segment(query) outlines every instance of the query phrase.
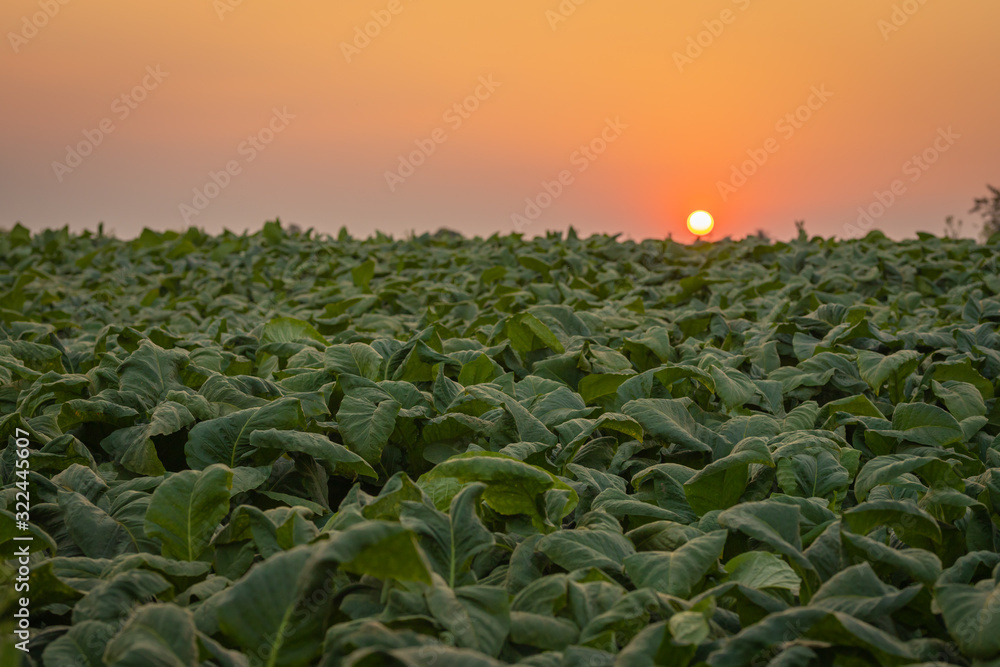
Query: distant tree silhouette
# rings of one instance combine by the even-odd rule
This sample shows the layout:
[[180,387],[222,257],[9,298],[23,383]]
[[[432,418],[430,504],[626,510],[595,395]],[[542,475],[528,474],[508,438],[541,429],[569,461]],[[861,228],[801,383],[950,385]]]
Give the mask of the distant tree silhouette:
[[805,229],[805,220],[795,220],[795,225],[797,232],[797,239],[800,241],[808,241],[808,235]]
[[992,194],[974,200],[974,206],[969,212],[979,214],[983,221],[982,239],[985,241],[994,234],[1000,232],[1000,189],[990,185],[986,185]]
[[944,234],[945,238],[956,239],[960,237],[963,224],[962,219],[956,219],[954,216],[948,215],[945,220],[945,227]]

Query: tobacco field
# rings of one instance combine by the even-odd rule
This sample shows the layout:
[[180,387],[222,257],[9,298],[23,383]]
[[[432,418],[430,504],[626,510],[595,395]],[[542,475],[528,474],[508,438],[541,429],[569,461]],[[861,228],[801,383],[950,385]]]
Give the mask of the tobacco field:
[[[145,232],[133,241],[56,229],[32,235],[20,225],[0,236],[0,664],[57,667],[142,666],[531,667],[1000,665],[1000,383],[1000,235],[985,244],[928,235],[895,242],[874,231],[861,239],[729,240],[691,245],[565,234],[467,239],[448,231],[406,238],[318,236],[270,223],[253,235]],[[21,609],[30,611],[30,652],[17,648]]]

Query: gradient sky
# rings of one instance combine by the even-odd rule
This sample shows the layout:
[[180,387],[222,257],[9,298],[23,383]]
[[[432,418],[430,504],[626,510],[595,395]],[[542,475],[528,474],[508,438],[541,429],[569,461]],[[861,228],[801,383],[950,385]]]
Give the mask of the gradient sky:
[[[333,234],[343,225],[356,235],[432,231],[444,225],[470,235],[560,229],[691,240],[683,221],[693,209],[707,209],[717,217],[716,237],[766,231],[776,238],[792,237],[795,219],[804,219],[809,233],[854,236],[859,206],[879,212],[877,192],[889,206],[869,224],[898,239],[922,231],[941,233],[946,214],[964,216],[967,236],[977,231],[967,210],[989,182],[1000,186],[998,3],[992,0],[717,0],[694,2],[651,0],[508,0],[502,3],[464,0],[179,0],[151,3],[126,0],[5,0],[0,7],[0,87],[3,91],[0,162],[0,226],[107,228],[129,238],[143,228],[254,229],[273,217]],[[420,148],[435,147],[410,174],[399,161]],[[764,164],[744,166],[745,182],[732,176],[754,154]],[[387,25],[370,24],[367,43],[356,36],[378,17]],[[933,164],[911,162],[926,151]],[[532,212],[526,199],[549,205]]]

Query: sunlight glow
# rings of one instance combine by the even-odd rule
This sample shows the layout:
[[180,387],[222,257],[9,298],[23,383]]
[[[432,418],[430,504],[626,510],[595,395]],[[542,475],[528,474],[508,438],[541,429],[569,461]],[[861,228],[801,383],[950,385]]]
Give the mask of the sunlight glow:
[[702,236],[711,232],[714,226],[714,219],[707,211],[699,210],[690,214],[687,220],[687,226],[689,231],[696,236]]

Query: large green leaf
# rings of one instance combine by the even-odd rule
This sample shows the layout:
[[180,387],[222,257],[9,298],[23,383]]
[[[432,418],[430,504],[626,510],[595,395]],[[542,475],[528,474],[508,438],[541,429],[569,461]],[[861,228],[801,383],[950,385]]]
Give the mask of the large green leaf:
[[188,464],[192,469],[203,469],[215,463],[221,463],[231,468],[247,464],[254,451],[250,438],[254,431],[270,429],[292,430],[302,425],[304,418],[299,401],[293,398],[283,398],[256,408],[251,408],[199,423],[191,431],[184,449]]
[[738,443],[730,454],[709,464],[684,483],[684,492],[691,507],[699,516],[713,510],[727,509],[737,503],[746,489],[749,466],[755,465],[775,466],[769,450],[763,439],[749,438]]
[[846,613],[861,620],[875,624],[888,617],[908,604],[921,592],[923,586],[916,584],[903,590],[899,590],[882,582],[868,563],[862,563],[843,570],[825,582],[816,592],[810,600],[810,606]]
[[327,348],[324,354],[324,367],[328,370],[339,374],[343,373],[360,376],[375,381],[381,380],[383,359],[381,355],[371,347],[363,343],[351,343],[334,345]]
[[322,605],[309,605],[299,588],[298,580],[313,552],[306,546],[287,551],[283,551],[252,567],[249,573],[213,600],[213,609],[219,628],[233,643],[246,651],[251,665],[284,666],[307,665],[318,655],[321,647]]
[[439,507],[448,503],[461,486],[475,482],[484,482],[487,487],[483,495],[484,501],[495,511],[506,515],[525,514],[542,524],[547,514],[542,495],[550,490],[561,491],[567,494],[556,510],[559,519],[569,513],[577,503],[577,493],[552,474],[533,466],[503,455],[489,452],[471,452],[451,458],[420,477],[419,483]]
[[548,348],[558,353],[564,352],[564,348],[562,344],[549,327],[533,315],[529,313],[520,313],[507,320],[505,330],[511,342],[512,347],[517,351],[524,353],[543,348]]
[[327,345],[325,338],[309,323],[293,317],[278,317],[271,320],[264,326],[261,336],[261,344],[290,342],[301,339],[309,339],[314,340],[322,344]]
[[798,595],[801,579],[787,563],[779,557],[772,553],[757,551],[747,551],[729,560],[725,565],[725,569],[729,574],[728,580],[737,582],[746,586],[757,589],[782,589],[791,591],[793,595]]
[[401,524],[418,535],[418,541],[437,574],[443,577],[448,586],[453,588],[466,578],[473,558],[482,551],[491,547],[495,540],[491,532],[484,526],[477,513],[477,508],[487,487],[482,483],[473,483],[464,488],[451,502],[448,515],[440,511],[428,500],[422,502],[404,501],[400,514]]
[[855,485],[855,496],[860,501],[864,501],[872,489],[879,485],[888,483],[906,473],[912,472],[930,464],[947,465],[935,458],[911,455],[887,455],[874,458],[868,461],[858,474]]
[[719,530],[692,539],[673,552],[664,552],[654,551],[638,553],[627,557],[624,561],[625,571],[637,587],[649,587],[666,594],[687,598],[700,581],[716,564],[726,543],[727,531]]
[[45,665],[75,665],[81,667],[103,667],[107,664],[104,660],[104,648],[115,634],[117,629],[113,624],[98,621],[85,621],[75,624],[63,635],[55,639],[44,648],[42,655]]
[[933,584],[942,572],[941,560],[933,553],[922,549],[912,548],[897,549],[881,541],[846,531],[842,532],[841,537],[845,551],[852,551],[860,558],[865,559],[873,565],[878,565],[881,571],[890,574],[904,573],[913,580],[926,584]]
[[771,651],[777,645],[793,641],[799,638],[810,639],[834,647],[840,654],[852,649],[864,650],[860,659],[868,664],[896,665],[913,663],[916,657],[906,644],[890,634],[845,614],[815,608],[801,607],[770,615],[762,621],[742,630],[709,655],[707,662],[712,667],[734,667],[749,664],[755,656]]
[[105,558],[124,553],[132,553],[142,551],[159,551],[159,544],[143,533],[143,519],[150,503],[149,495],[134,492],[106,510],[92,503],[80,493],[58,491],[58,505],[63,514],[67,530],[72,539],[84,554],[91,558]]
[[317,571],[330,564],[350,572],[386,579],[431,583],[431,569],[426,557],[419,548],[414,533],[395,523],[380,521],[366,521],[355,525],[335,535],[327,542],[319,545],[307,569]]
[[906,501],[886,500],[870,501],[854,507],[844,513],[843,518],[845,524],[855,533],[865,535],[877,527],[887,525],[894,529],[902,541],[912,546],[924,548],[942,541],[942,533],[934,517],[921,509],[916,504]]
[[519,439],[524,442],[538,442],[552,445],[556,443],[557,439],[541,420],[524,407],[521,403],[505,393],[487,385],[475,385],[466,389],[470,395],[503,405],[513,418]]
[[568,571],[591,567],[595,567],[614,572],[621,572],[625,559],[635,553],[635,548],[630,541],[618,533],[602,530],[579,530],[559,531],[546,536],[538,543],[537,548],[556,564]]
[[922,403],[906,403],[897,406],[893,413],[892,424],[893,429],[887,433],[901,437],[909,441],[929,446],[942,447],[963,440],[964,434],[957,420],[947,412],[936,406]]
[[989,659],[1000,655],[1000,617],[996,612],[1000,595],[1000,591],[993,580],[985,580],[976,585],[950,584],[935,587],[934,598],[940,609],[949,633],[964,654],[974,658]]
[[757,392],[755,386],[747,376],[737,370],[721,366],[713,366],[709,370],[715,384],[715,392],[727,408],[739,407],[751,400]]
[[145,516],[145,531],[148,536],[159,539],[162,543],[162,553],[165,557],[188,561],[197,560],[208,546],[211,537],[221,521],[229,512],[229,502],[234,473],[224,465],[215,464],[201,471],[188,470],[171,475],[154,491]]
[[113,456],[116,461],[129,471],[143,475],[156,476],[161,475],[166,471],[158,456],[153,437],[173,434],[195,423],[195,416],[184,406],[176,402],[168,400],[159,404],[153,409],[148,423],[121,429],[115,431],[101,442],[101,446]]
[[105,664],[126,667],[145,667],[151,665],[175,667],[185,667],[197,663],[199,654],[196,639],[196,630],[192,614],[183,608],[167,604],[153,604],[139,607],[120,631],[107,646],[104,656]]
[[257,449],[260,456],[265,462],[270,463],[281,454],[301,453],[311,456],[323,466],[329,474],[344,474],[377,477],[377,474],[368,463],[357,454],[319,434],[285,430],[267,429],[254,431],[250,437],[250,445]]
[[163,576],[156,572],[140,568],[123,571],[97,582],[73,608],[72,617],[74,625],[85,621],[118,622],[128,617],[135,607],[160,595],[169,600],[173,595],[172,584]]
[[440,577],[437,584],[425,594],[431,614],[453,635],[458,646],[473,649],[492,657],[499,656],[510,630],[511,622],[507,593],[503,588],[491,586],[465,586],[455,591],[444,585]]
[[682,449],[712,453],[718,447],[724,446],[722,439],[703,426],[696,422],[687,409],[687,402],[683,399],[639,399],[626,403],[622,408],[622,412],[638,421],[648,435],[661,441],[665,444],[676,445]]
[[718,516],[719,525],[741,532],[772,547],[777,552],[789,558],[791,562],[806,570],[810,571],[814,569],[810,561],[803,555],[801,537],[799,532],[800,510],[796,505],[765,501],[759,502],[744,503],[726,510]]
[[897,377],[890,391],[895,398],[902,389],[902,380],[907,375],[915,371],[922,355],[914,350],[902,350],[886,356],[867,350],[858,351],[857,362],[861,378],[867,383],[874,393],[878,395],[881,388],[890,378]]
[[188,363],[188,356],[181,350],[172,349],[166,350],[148,340],[142,340],[138,347],[118,368],[120,390],[124,392],[132,392],[139,396],[148,408],[155,407],[170,391],[185,389],[180,377],[180,372]]
[[840,456],[824,450],[781,457],[777,462],[776,477],[780,489],[789,495],[807,498],[820,497],[829,497],[838,492],[842,498],[850,481],[849,471],[842,465]]
[[348,395],[344,399],[337,414],[340,431],[346,445],[370,464],[377,464],[395,426],[396,417],[401,407],[400,403],[392,399],[384,400],[377,404],[369,400]]

